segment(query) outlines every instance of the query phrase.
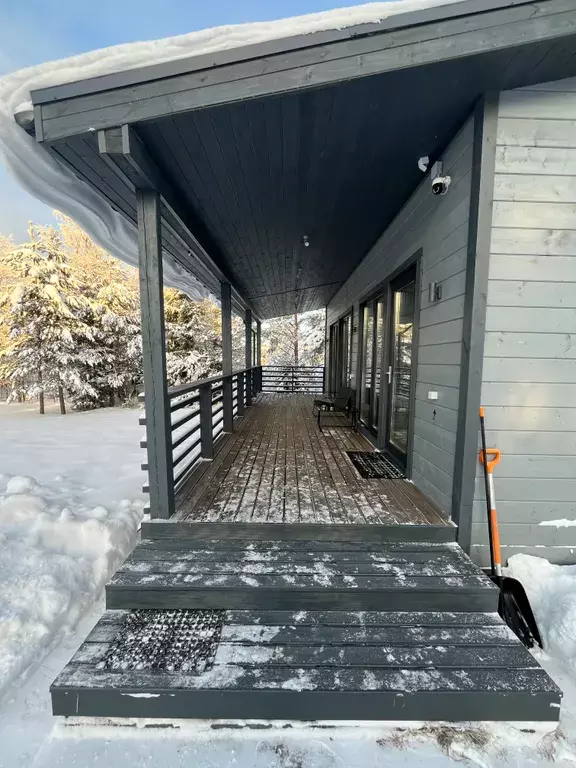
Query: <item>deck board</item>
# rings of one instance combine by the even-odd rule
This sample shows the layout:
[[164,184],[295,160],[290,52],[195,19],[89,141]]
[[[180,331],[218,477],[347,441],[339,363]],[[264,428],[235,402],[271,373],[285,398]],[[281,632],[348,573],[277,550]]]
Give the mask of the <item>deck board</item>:
[[229,610],[224,614],[222,632],[212,667],[200,673],[145,670],[104,669],[102,662],[124,623],[126,611],[107,611],[76,654],[51,687],[54,714],[91,716],[329,720],[509,720],[512,712],[515,720],[557,722],[561,692],[496,613],[304,611]]
[[257,547],[252,539],[237,540],[233,549],[227,540],[204,541],[202,548],[196,547],[186,551],[177,546],[170,549],[158,548],[154,554],[156,539],[141,541],[106,586],[106,600],[108,608],[253,608],[316,609],[320,608],[370,610],[497,610],[498,590],[477,566],[466,556],[458,545],[447,543],[428,550],[419,543],[399,549],[382,543],[378,549],[335,548],[333,542],[307,549],[282,541],[261,542]]
[[368,480],[361,478],[346,454],[346,450],[373,450],[373,446],[361,435],[348,429],[326,427],[320,432],[312,413],[312,396],[277,394],[260,396],[237,423],[235,432],[219,440],[217,453],[213,462],[202,462],[178,493],[176,521],[187,522],[282,523],[286,524],[309,523],[329,525],[365,524],[384,525],[449,525],[447,521],[415,486],[404,480]]

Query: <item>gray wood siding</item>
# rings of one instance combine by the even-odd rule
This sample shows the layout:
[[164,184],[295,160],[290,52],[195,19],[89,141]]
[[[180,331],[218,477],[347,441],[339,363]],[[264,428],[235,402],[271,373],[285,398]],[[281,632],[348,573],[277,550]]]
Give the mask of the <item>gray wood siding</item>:
[[[385,280],[399,270],[422,247],[421,271],[420,324],[412,464],[412,481],[446,513],[450,514],[453,476],[455,439],[457,419],[464,302],[464,292],[471,181],[473,122],[470,118],[443,154],[444,171],[452,176],[452,184],[446,197],[437,197],[432,194],[428,175],[328,306],[328,325],[332,323],[350,308],[354,307],[354,326],[359,325],[361,303],[376,293]],[[443,300],[431,305],[428,299],[428,284],[432,281],[443,282]],[[435,403],[427,399],[428,390],[438,391],[439,399]],[[354,346],[354,373],[358,357],[357,334]],[[359,384],[355,376],[353,386],[357,389]]]
[[[557,527],[553,521],[576,519],[576,124],[576,78],[502,93],[499,106],[497,150],[482,396],[486,411],[489,444],[500,448],[504,457],[494,476],[504,558],[518,552],[529,552],[557,562],[576,562],[576,527]],[[473,556],[482,564],[489,563],[483,483],[478,472],[473,516]]]

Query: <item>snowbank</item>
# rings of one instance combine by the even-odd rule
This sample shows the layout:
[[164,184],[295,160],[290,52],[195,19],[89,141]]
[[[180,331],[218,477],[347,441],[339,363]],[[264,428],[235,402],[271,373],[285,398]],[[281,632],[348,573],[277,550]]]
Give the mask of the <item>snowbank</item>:
[[[32,90],[81,80],[110,73],[292,36],[377,22],[392,15],[439,5],[447,5],[460,0],[402,0],[398,2],[380,2],[277,21],[219,27],[161,40],[120,45],[25,69],[0,79],[0,154],[12,175],[30,193],[46,204],[69,215],[100,245],[110,253],[132,265],[137,266],[136,231],[121,215],[115,212],[88,186],[50,156],[48,152],[15,123],[13,115],[27,106]],[[185,291],[193,298],[204,298],[207,292],[202,285],[165,255],[165,279],[168,284]]]
[[67,629],[74,626],[102,589],[107,579],[132,548],[145,502],[140,487],[144,477],[139,466],[143,456],[139,443],[142,430],[138,423],[139,411],[124,409],[106,409],[63,416],[52,412],[40,417],[36,412],[37,404],[0,404],[0,591],[0,697],[7,685],[33,662],[41,660]]
[[0,694],[10,682],[40,656],[51,648],[61,631],[75,626],[82,615],[102,589],[106,581],[133,547],[142,513],[143,501],[121,501],[114,510],[101,506],[91,507],[82,503],[78,494],[71,495],[65,484],[40,485],[32,477],[0,475]]
[[506,574],[519,580],[524,587],[533,610],[546,652],[561,663],[571,676],[576,676],[576,565],[570,566],[555,565],[542,558],[518,553],[509,559]]

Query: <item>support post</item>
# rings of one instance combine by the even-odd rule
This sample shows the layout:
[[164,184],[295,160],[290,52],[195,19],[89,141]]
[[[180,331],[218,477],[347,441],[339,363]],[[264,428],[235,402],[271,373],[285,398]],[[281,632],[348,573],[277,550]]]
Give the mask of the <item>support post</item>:
[[259,394],[262,390],[262,337],[261,322],[259,319],[256,323],[256,363],[258,367],[257,377],[257,385],[256,390]]
[[143,355],[144,393],[146,421],[150,505],[151,517],[170,518],[174,512],[174,483],[170,407],[167,387],[165,341],[160,199],[157,192],[149,189],[136,189],[137,205],[140,301],[141,305],[141,326]]
[[245,309],[245,366],[247,370],[246,375],[246,385],[245,389],[246,395],[246,405],[251,407],[252,401],[252,391],[253,387],[252,364],[252,313],[250,309]]
[[200,427],[201,451],[201,457],[207,459],[212,459],[214,454],[213,451],[213,421],[212,398],[212,389],[210,384],[205,384],[200,386],[199,391]]
[[233,396],[232,373],[232,314],[231,287],[229,283],[221,283],[222,351],[223,387],[223,431],[227,433],[233,432]]
[[472,518],[478,448],[479,410],[481,403],[482,373],[483,367],[493,202],[499,97],[497,93],[487,93],[476,106],[474,118],[473,163],[471,179],[471,188],[462,348],[460,375],[458,421],[456,440],[452,503],[452,519],[458,526],[458,542],[465,552],[470,552],[472,538]]

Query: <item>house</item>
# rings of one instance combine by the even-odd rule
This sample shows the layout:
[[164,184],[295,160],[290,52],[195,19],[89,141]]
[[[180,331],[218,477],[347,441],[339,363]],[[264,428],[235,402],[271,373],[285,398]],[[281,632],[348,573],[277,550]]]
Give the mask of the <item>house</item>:
[[[556,562],[574,562],[576,490],[576,361],[571,342],[576,329],[576,8],[572,0],[465,0],[332,28],[299,29],[301,33],[32,91],[34,121],[18,118],[39,144],[138,231],[145,361],[146,442],[152,522],[145,526],[144,540],[107,588],[108,615],[53,687],[54,710],[59,714],[172,716],[399,719],[461,719],[557,720],[559,692],[496,618],[497,592],[477,567],[488,565],[483,488],[477,457],[479,406],[486,406],[489,443],[504,453],[496,480],[504,555],[530,551]],[[261,365],[260,324],[266,318],[327,307],[325,389],[353,388],[360,430],[316,430],[309,401],[300,394],[261,396],[279,377]],[[113,674],[126,610],[147,621],[160,610],[197,611],[226,641],[230,662],[177,685],[167,672]],[[162,307],[163,257],[172,274],[191,278],[222,301],[224,375],[168,391],[165,376]],[[360,480],[344,453],[378,447],[408,479]],[[233,372],[230,325],[233,312],[246,318],[245,369]],[[310,391],[321,389],[312,371],[287,372]],[[434,624],[442,624],[452,661],[443,663]],[[373,648],[391,647],[388,666]],[[344,643],[344,626],[355,626]]]

